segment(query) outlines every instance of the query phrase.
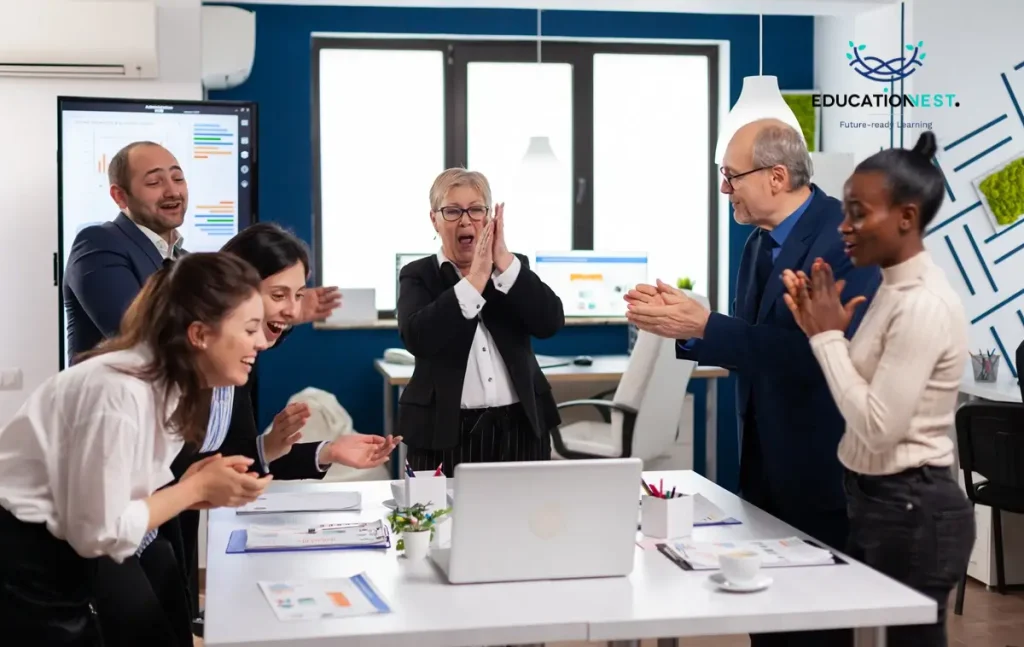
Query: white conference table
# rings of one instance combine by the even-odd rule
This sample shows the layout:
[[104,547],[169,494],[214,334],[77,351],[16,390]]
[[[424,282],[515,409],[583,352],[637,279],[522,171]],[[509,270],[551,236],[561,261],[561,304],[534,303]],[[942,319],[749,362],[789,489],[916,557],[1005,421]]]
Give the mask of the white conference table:
[[[552,356],[551,360],[564,360],[564,364],[541,369],[550,383],[616,382],[620,380],[628,365],[629,355],[595,355],[591,366],[578,366],[572,363],[572,357],[559,358]],[[690,377],[695,380],[705,380],[706,386],[705,419],[705,474],[713,481],[717,481],[717,437],[718,431],[717,416],[718,398],[717,393],[718,379],[728,377],[729,370],[712,366],[697,366]],[[375,369],[384,377],[383,392],[384,426],[386,435],[391,435],[395,428],[395,414],[393,388],[398,387],[399,395],[411,378],[414,365],[392,363],[377,358],[374,363]],[[404,464],[404,444],[400,454],[398,464]]]
[[[255,523],[321,523],[379,519],[389,512],[381,502],[392,497],[388,481],[343,483],[273,483],[273,491],[361,491],[364,500],[362,512],[273,515],[238,517],[232,509],[210,510],[206,584],[205,645],[243,645],[267,647],[386,647],[411,644],[424,647],[525,644],[561,641],[635,641],[648,638],[807,630],[854,627],[859,646],[884,644],[883,626],[930,623],[937,619],[934,601],[859,563],[771,570],[774,584],[766,591],[750,594],[721,593],[710,585],[707,572],[686,572],[656,551],[636,548],[633,574],[618,578],[462,585],[451,585],[429,559],[415,563],[397,557],[396,551],[325,551],[227,555],[224,551],[231,531]],[[282,581],[348,576],[365,571],[393,607],[390,614],[301,622],[279,622],[256,584],[262,580]],[[743,521],[743,525],[695,528],[696,540],[784,537],[801,534],[692,471],[646,473],[644,478],[705,495],[725,512]]]

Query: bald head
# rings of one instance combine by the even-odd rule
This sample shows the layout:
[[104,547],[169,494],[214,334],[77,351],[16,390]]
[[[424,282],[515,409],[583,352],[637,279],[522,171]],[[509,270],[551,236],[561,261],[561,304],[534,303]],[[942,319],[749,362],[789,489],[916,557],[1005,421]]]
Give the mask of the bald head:
[[772,118],[758,120],[745,125],[738,129],[728,145],[722,165],[732,168],[733,158],[741,169],[783,167],[786,172],[789,190],[796,190],[808,186],[813,172],[813,167],[807,147],[800,133],[795,129],[781,120]]

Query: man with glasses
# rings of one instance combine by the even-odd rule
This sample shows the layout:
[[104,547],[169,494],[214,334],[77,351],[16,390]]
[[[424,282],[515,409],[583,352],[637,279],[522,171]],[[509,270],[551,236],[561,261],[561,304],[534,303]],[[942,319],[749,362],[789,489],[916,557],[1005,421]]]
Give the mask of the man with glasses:
[[[785,268],[810,274],[811,265],[817,257],[829,262],[838,280],[845,281],[842,303],[861,294],[870,300],[879,286],[880,274],[876,268],[853,268],[838,230],[843,217],[842,204],[811,183],[812,167],[809,152],[798,131],[777,120],[760,120],[740,128],[729,143],[723,160],[721,192],[728,195],[737,222],[756,226],[745,245],[738,270],[732,316],[706,311],[700,304],[666,284],[638,286],[627,295],[630,309],[628,317],[644,330],[679,340],[676,356],[702,364],[725,366],[737,374],[737,403],[742,433],[739,489],[746,500],[834,548],[844,550],[848,532],[842,470],[836,451],[845,426],[805,335],[800,331],[783,299],[784,290],[780,275]],[[782,645],[848,645],[850,638],[832,631],[752,636],[751,646]],[[852,337],[867,307],[861,306],[845,335]]]

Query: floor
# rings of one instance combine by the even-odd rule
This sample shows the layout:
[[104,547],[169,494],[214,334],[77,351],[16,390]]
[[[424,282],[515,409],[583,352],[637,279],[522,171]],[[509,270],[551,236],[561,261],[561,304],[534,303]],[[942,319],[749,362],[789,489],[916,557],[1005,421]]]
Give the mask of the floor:
[[[952,615],[953,598],[950,599],[949,634],[949,647],[1024,647],[1024,592],[1018,591],[1002,596],[973,581],[969,581],[965,601],[963,616]],[[681,647],[746,647],[750,644],[747,636],[719,636],[710,638],[684,639],[680,641]],[[589,643],[552,643],[560,647],[581,647]],[[643,647],[654,647],[655,641],[643,641]],[[202,639],[196,639],[195,647],[203,647]]]

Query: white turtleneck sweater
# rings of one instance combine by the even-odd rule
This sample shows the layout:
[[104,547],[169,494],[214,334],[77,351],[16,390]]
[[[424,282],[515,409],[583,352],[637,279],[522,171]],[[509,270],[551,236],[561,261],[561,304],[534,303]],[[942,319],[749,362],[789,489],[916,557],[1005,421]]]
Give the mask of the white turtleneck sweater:
[[968,357],[968,326],[961,302],[942,271],[925,251],[902,263],[882,270],[883,281],[852,340],[847,341],[842,332],[830,331],[813,336],[810,341],[847,428],[838,448],[839,460],[853,472],[874,475],[892,474],[925,465],[947,466],[953,463],[954,444],[949,433],[954,421],[958,391]]

